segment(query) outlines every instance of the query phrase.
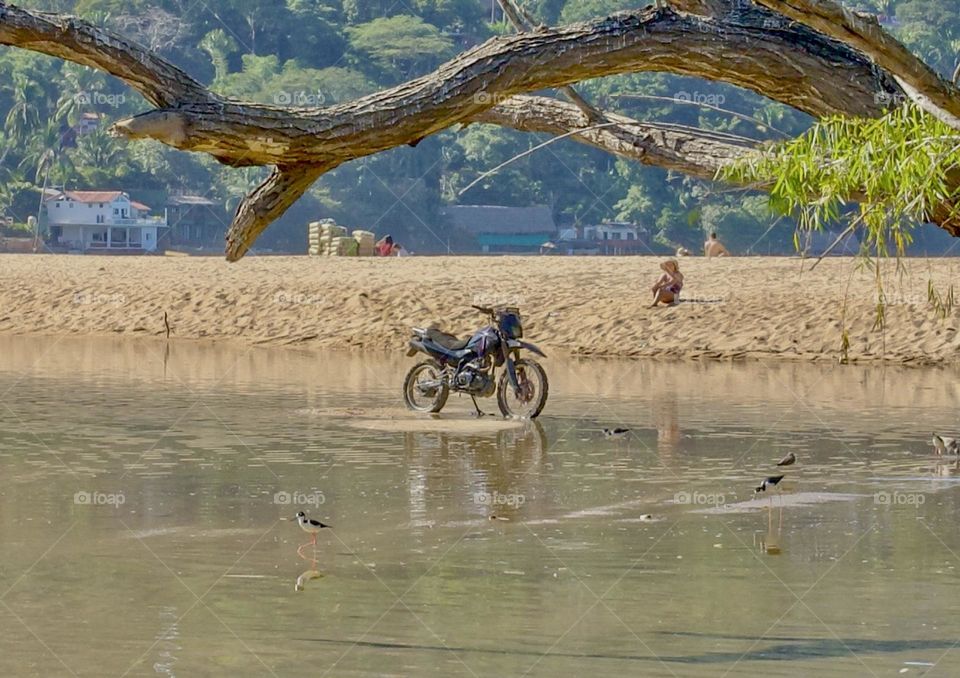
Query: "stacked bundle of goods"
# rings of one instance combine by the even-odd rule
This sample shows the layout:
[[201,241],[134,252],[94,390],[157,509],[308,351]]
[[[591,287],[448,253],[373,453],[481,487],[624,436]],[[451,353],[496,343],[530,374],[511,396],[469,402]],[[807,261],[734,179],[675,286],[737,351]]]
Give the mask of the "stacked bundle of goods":
[[357,256],[358,250],[358,242],[351,237],[345,236],[339,236],[332,239],[330,248],[327,252],[329,256]]
[[308,254],[315,256],[324,255],[333,256],[338,254],[338,250],[335,246],[334,241],[346,235],[348,230],[337,225],[333,219],[324,219],[309,224],[308,237]]
[[321,253],[330,256],[337,256],[341,254],[339,243],[347,233],[346,228],[339,226],[331,219],[321,220]]
[[310,222],[308,229],[308,255],[313,256],[319,256],[321,253],[321,221]]
[[346,228],[337,225],[333,219],[325,219],[309,223],[308,236],[308,254],[312,256],[372,256],[376,255],[375,240],[375,234],[369,231],[355,230],[349,236]]
[[357,244],[357,254],[360,256],[375,256],[375,234],[369,231],[359,230],[353,230],[352,235]]

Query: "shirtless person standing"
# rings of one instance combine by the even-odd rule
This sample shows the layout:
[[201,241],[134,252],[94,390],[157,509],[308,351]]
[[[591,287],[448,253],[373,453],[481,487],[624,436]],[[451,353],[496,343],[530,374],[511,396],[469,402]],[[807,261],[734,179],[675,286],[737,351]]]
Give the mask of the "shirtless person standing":
[[704,244],[704,255],[709,258],[713,257],[730,256],[729,252],[721,242],[717,238],[717,234],[713,231]]

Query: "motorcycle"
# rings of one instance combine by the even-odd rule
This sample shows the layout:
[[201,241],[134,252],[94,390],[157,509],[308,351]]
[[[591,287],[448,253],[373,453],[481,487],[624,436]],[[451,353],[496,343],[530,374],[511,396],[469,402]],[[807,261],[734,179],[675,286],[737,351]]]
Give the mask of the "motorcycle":
[[[538,347],[523,340],[522,319],[516,307],[493,307],[471,306],[489,317],[491,324],[479,330],[470,337],[463,339],[434,328],[414,328],[407,353],[411,357],[423,352],[429,359],[412,366],[404,381],[404,399],[408,408],[415,411],[436,413],[442,410],[451,391],[470,395],[478,416],[483,415],[475,399],[497,395],[498,406],[503,416],[533,419],[540,414],[547,400],[549,386],[546,373],[534,359],[520,357],[521,349],[546,358]],[[505,366],[498,383],[496,371]]]

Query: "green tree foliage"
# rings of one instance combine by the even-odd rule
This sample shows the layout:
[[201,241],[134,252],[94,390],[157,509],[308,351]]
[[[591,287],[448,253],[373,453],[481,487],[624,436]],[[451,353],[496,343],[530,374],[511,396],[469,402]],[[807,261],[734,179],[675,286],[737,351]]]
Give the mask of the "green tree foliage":
[[356,53],[356,61],[361,68],[368,72],[375,70],[393,75],[397,78],[405,78],[426,70],[452,54],[453,42],[435,27],[416,17],[400,15],[386,18],[379,18],[347,29],[351,49]]
[[[956,200],[958,196],[949,187],[948,174],[956,172],[960,161],[960,134],[913,105],[905,105],[878,119],[831,118],[817,123],[803,136],[725,169],[724,176],[736,181],[770,185],[770,203],[775,210],[797,217],[801,229],[820,230],[849,216],[856,225],[862,225],[866,243],[879,255],[902,254],[912,241],[914,227],[938,205]],[[851,212],[849,205],[853,197],[861,198],[856,212]]]

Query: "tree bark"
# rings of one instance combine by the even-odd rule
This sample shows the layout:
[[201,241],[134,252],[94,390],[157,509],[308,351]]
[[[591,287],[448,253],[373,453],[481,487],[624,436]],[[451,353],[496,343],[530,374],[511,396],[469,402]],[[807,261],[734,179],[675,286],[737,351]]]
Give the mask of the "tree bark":
[[[130,139],[151,138],[182,150],[208,153],[228,166],[271,165],[278,169],[241,203],[227,237],[227,259],[239,260],[270,222],[280,216],[321,174],[345,162],[418,140],[455,124],[482,121],[518,128],[561,134],[588,126],[591,112],[540,97],[514,97],[525,92],[566,86],[583,79],[639,71],[660,71],[706,78],[743,87],[813,115],[878,116],[888,102],[904,93],[894,80],[857,50],[802,24],[788,21],[770,10],[721,0],[677,0],[712,17],[657,7],[622,13],[589,22],[495,38],[456,57],[432,73],[355,101],[317,109],[289,108],[237,101],[215,95],[171,64],[118,35],[75,18],[32,12],[0,2],[0,42],[67,59],[111,73],[141,92],[157,109],[115,124],[114,132]],[[640,123],[623,116],[603,115],[624,124],[578,134],[579,141],[628,157],[705,177],[740,153],[753,152],[755,144],[739,138],[677,126]]]

